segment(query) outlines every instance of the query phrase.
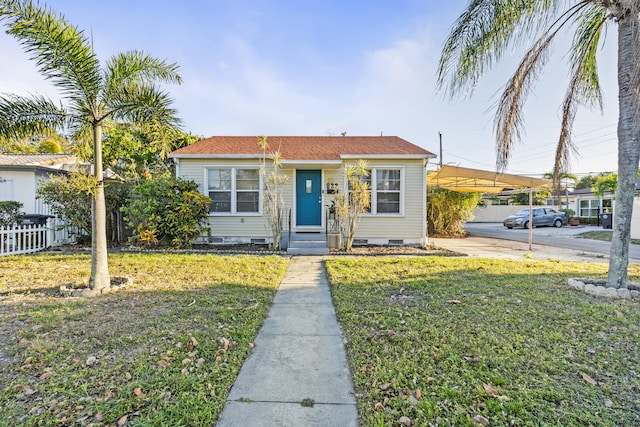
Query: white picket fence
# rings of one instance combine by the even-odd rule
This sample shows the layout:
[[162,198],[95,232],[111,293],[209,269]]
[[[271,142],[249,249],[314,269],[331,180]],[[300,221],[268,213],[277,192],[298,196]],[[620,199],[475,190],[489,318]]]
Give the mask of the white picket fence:
[[27,224],[8,228],[0,227],[0,256],[34,253],[50,247],[58,246],[75,242],[76,234],[73,229],[59,220],[51,219],[44,225]]

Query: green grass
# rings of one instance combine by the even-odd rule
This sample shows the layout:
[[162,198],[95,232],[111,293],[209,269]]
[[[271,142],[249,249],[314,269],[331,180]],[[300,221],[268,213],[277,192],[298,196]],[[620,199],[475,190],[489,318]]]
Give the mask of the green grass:
[[[607,264],[525,260],[516,261],[457,258],[397,258],[332,259],[327,262],[335,308],[347,339],[347,352],[357,394],[361,426],[382,426],[399,425],[400,416],[410,417],[414,426],[450,425],[461,426],[494,425],[538,426],[542,425],[583,426],[640,425],[640,350],[640,312],[638,302],[604,300],[570,289],[566,283],[568,277],[606,277]],[[638,280],[638,266],[631,266],[630,277]]]
[[[612,230],[599,230],[597,231],[589,231],[575,235],[579,238],[606,241],[611,241],[613,233]],[[640,244],[640,239],[631,239],[630,242],[632,244]]]
[[114,425],[125,417],[130,426],[212,426],[223,408],[228,393],[262,323],[287,264],[286,258],[269,257],[156,254],[110,255],[110,274],[133,276],[134,284],[123,291],[90,299],[65,299],[56,295],[61,284],[86,280],[89,274],[89,255],[47,255],[4,257],[0,263],[0,426]]

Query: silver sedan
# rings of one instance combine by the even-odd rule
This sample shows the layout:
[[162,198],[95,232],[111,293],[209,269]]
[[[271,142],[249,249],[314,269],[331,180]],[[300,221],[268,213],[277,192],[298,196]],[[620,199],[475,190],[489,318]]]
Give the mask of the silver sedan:
[[[533,208],[533,226],[550,226],[561,227],[567,224],[568,220],[564,213],[551,208]],[[529,209],[522,209],[522,210],[513,215],[509,216],[503,220],[503,225],[509,229],[516,227],[528,228],[530,216],[529,213]]]

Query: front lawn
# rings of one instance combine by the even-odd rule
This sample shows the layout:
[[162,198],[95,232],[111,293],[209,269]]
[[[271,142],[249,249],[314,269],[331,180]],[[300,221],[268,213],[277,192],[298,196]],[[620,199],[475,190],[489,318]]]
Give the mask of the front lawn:
[[116,425],[211,426],[223,408],[228,393],[262,323],[288,261],[280,257],[188,255],[168,254],[110,255],[110,274],[133,276],[134,286],[116,293],[91,299],[66,299],[56,296],[61,284],[88,279],[90,260],[88,255],[46,255],[3,257],[0,262],[0,426]]
[[[599,299],[569,288],[566,283],[568,277],[606,277],[607,264],[546,261],[512,261],[485,259],[425,257],[421,258],[384,258],[332,259],[327,262],[335,308],[347,339],[346,346],[357,395],[361,426],[449,426],[533,426],[546,425],[579,426],[619,426],[640,425],[640,303]],[[630,273],[635,282],[638,278],[638,266],[632,266]]]
[[[578,234],[575,236],[578,238],[606,241],[612,241],[613,230],[595,230],[593,231],[589,231]],[[640,239],[630,239],[630,244],[640,244]]]

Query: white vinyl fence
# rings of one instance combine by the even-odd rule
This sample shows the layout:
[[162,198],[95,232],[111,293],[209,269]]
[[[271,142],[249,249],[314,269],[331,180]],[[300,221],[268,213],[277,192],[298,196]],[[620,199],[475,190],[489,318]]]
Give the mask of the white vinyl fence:
[[77,234],[74,230],[63,222],[55,219],[49,219],[46,224],[41,225],[29,224],[21,225],[10,228],[0,227],[0,256],[34,253],[45,249],[49,247],[53,247],[75,242],[75,238]]

